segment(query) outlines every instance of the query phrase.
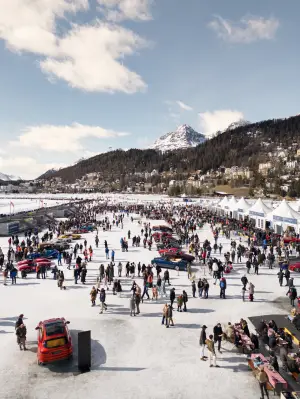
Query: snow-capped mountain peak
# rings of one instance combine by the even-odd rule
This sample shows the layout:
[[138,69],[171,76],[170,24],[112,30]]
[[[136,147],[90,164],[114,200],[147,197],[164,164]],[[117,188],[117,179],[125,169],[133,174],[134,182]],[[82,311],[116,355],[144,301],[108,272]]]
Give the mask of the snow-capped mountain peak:
[[175,132],[170,132],[162,136],[156,140],[154,144],[149,148],[153,149],[158,150],[163,152],[172,150],[172,151],[185,148],[195,147],[198,145],[203,143],[207,138],[202,134],[197,132],[188,125],[184,124],[184,125],[179,126]]
[[9,175],[1,173],[0,174],[0,180],[3,181],[7,181],[7,182],[11,181],[15,181],[22,180],[22,178],[18,176]]
[[245,126],[250,124],[252,123],[248,121],[243,119],[241,119],[237,121],[232,123],[228,126],[226,130],[232,130],[236,128]]

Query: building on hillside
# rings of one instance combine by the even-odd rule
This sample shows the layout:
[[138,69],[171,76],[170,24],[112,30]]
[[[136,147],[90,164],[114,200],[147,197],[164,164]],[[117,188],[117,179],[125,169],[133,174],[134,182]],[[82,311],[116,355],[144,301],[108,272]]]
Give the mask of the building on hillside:
[[298,163],[295,159],[294,161],[290,161],[286,162],[286,167],[289,169],[295,169]]
[[258,169],[261,174],[267,174],[270,169],[271,171],[272,166],[271,162],[266,162],[268,163],[260,163]]

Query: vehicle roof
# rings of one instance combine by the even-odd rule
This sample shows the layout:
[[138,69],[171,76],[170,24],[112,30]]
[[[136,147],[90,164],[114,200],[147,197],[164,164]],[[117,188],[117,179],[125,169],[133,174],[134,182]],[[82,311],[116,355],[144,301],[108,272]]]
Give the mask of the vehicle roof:
[[48,324],[60,321],[63,321],[64,323],[65,319],[66,318],[61,317],[63,318],[54,318],[45,320],[40,322],[40,323],[44,324]]

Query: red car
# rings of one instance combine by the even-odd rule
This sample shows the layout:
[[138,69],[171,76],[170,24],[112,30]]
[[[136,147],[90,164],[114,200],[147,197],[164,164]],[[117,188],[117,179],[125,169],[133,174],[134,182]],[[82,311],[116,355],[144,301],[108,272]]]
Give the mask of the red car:
[[51,267],[52,263],[49,259],[43,258],[38,258],[36,259],[29,259],[19,262],[18,261],[17,267],[18,271],[22,272],[23,271],[27,272],[25,273],[36,272],[36,267],[38,263],[40,266],[44,266],[48,269]]
[[69,330],[67,326],[70,322],[65,320],[64,318],[55,318],[39,322],[39,325],[35,328],[38,332],[38,343],[37,360],[38,364],[43,364],[50,363],[54,362],[58,360],[69,359],[71,358],[73,353],[72,340]]
[[183,252],[179,250],[177,249],[179,248],[171,248],[167,249],[163,249],[159,250],[159,254],[162,256],[174,256],[185,260],[189,262],[193,262],[195,259],[195,257],[194,256]]
[[160,239],[168,238],[172,238],[172,234],[167,232],[156,232],[152,234],[153,239],[156,241],[156,242],[162,240]]
[[295,263],[289,266],[289,270],[292,271],[300,273],[300,262],[296,262],[298,263]]
[[286,237],[283,239],[284,243],[289,244],[291,242],[300,243],[300,237],[299,239],[295,237]]

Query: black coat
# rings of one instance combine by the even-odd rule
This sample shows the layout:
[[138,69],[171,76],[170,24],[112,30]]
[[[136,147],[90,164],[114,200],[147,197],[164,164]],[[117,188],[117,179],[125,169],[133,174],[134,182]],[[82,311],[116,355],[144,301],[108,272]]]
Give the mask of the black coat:
[[206,331],[205,329],[201,329],[200,337],[199,342],[200,345],[204,345],[206,340]]
[[220,335],[224,333],[223,332],[222,327],[215,326],[213,330],[214,337],[214,341],[217,341],[221,339]]

